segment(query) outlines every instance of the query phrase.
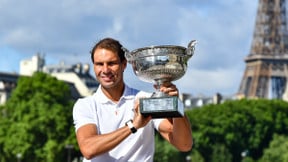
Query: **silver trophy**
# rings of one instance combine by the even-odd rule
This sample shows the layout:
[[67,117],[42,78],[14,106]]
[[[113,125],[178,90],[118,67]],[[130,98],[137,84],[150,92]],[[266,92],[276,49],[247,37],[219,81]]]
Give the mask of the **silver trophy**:
[[171,82],[180,79],[185,73],[187,69],[187,63],[188,61],[194,53],[196,41],[194,39],[189,43],[187,48],[180,46],[166,45],[146,47],[137,49],[130,52],[127,49],[123,48],[125,52],[125,56],[128,62],[132,65],[134,72],[139,79],[143,81],[156,84],[158,88],[152,95],[150,98],[140,98],[140,111],[142,115],[146,116],[150,115],[154,118],[173,117],[182,117],[184,114],[184,108],[182,103],[180,107],[179,103],[181,103],[176,96],[169,96],[159,90],[160,86],[165,82]]

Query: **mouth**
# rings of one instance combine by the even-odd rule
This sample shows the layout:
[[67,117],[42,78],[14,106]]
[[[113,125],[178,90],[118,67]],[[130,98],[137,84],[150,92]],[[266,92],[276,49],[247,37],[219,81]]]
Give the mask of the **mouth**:
[[108,82],[113,80],[114,76],[115,75],[102,75],[100,76],[103,81]]

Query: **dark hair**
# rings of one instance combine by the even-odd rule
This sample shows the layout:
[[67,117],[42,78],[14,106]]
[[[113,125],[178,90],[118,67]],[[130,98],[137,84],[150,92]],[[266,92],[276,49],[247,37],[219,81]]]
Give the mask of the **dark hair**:
[[112,38],[105,38],[101,40],[97,43],[95,45],[92,49],[93,50],[89,53],[91,53],[91,59],[93,64],[94,62],[94,53],[96,50],[97,49],[101,49],[101,48],[105,49],[110,50],[113,52],[117,53],[119,57],[121,62],[122,62],[127,59],[125,57],[125,53],[122,49],[122,46],[119,41]]

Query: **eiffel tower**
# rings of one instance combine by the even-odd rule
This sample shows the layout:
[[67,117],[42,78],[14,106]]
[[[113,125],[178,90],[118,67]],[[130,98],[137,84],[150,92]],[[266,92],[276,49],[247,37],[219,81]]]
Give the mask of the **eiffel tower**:
[[288,78],[288,39],[286,7],[286,0],[259,0],[258,8],[253,38],[250,53],[245,59],[246,67],[240,86],[238,93],[243,95],[247,98],[255,98],[278,99],[283,99],[284,91],[286,95],[286,89]]

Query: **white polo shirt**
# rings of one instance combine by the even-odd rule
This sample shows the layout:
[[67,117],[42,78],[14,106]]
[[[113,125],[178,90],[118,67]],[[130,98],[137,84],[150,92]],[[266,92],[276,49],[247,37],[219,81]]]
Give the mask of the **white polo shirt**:
[[[100,85],[98,90],[91,96],[80,99],[78,99],[74,106],[73,111],[73,118],[76,131],[82,126],[89,124],[94,124],[97,128],[99,134],[104,134],[109,133],[118,129],[125,126],[125,124],[128,120],[133,119],[134,113],[133,109],[136,96],[150,96],[150,94],[125,86],[124,94],[120,99],[118,103],[114,103],[104,95],[102,91]],[[153,162],[153,158],[155,145],[154,138],[154,129],[158,130],[158,127],[162,119],[153,119],[143,128],[138,129],[136,133],[129,136],[117,146],[110,151],[101,155],[97,156],[90,160],[84,159],[84,162],[126,162],[130,161]]]

